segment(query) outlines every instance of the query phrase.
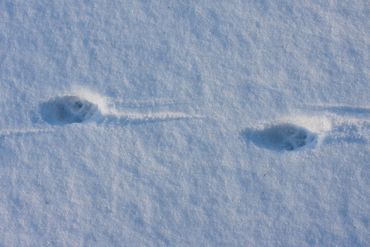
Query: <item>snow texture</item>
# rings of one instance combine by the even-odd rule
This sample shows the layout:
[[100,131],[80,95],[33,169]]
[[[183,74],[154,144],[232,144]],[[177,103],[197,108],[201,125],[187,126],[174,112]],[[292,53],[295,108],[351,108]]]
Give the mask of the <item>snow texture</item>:
[[0,246],[262,246],[266,247],[327,246],[370,247],[370,5],[368,0],[298,1],[250,0],[184,0],[180,1],[152,0],[62,0],[0,0]]

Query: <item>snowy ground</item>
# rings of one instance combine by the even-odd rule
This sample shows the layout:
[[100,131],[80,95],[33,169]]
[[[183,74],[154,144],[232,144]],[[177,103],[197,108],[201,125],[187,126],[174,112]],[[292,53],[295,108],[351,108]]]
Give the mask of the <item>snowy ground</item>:
[[166,1],[162,0],[100,0],[96,1],[0,0],[0,246],[332,246],[370,246],[370,3],[366,0],[311,1],[235,0]]

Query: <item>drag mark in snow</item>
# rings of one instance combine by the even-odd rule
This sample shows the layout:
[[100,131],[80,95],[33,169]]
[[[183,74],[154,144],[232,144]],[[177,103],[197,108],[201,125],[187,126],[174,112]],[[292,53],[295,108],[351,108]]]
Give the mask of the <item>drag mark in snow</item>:
[[180,112],[165,111],[159,112],[140,113],[119,111],[109,107],[107,103],[103,99],[96,96],[91,97],[75,96],[67,96],[57,97],[40,104],[40,113],[43,120],[48,123],[54,125],[63,125],[75,123],[83,123],[89,121],[94,121],[98,123],[109,124],[122,124],[139,123],[152,122],[176,120],[194,118],[196,118],[188,114]]
[[169,106],[180,105],[184,105],[185,103],[178,102],[174,100],[168,99],[164,99],[158,98],[160,99],[139,100],[114,100],[114,103],[121,106],[121,107],[130,108],[140,108],[155,107],[162,106],[160,107]]
[[308,110],[326,112],[331,113],[342,116],[351,116],[359,118],[368,117],[370,117],[370,108],[366,107],[362,107],[346,105],[309,105],[305,108],[308,108]]
[[272,150],[279,151],[294,151],[302,148],[306,146],[312,146],[316,144],[317,138],[316,134],[303,127],[299,126],[289,123],[282,123],[280,124],[268,126],[262,129],[257,130],[247,129],[242,132],[242,135],[246,140],[251,141],[258,146]]
[[332,126],[329,131],[326,131],[325,138],[323,138],[323,143],[328,144],[346,143],[355,144],[365,144],[369,143],[370,137],[370,108],[361,106],[341,105],[308,105],[304,107],[305,111],[314,111],[314,112],[331,119]]
[[339,143],[343,142],[353,144],[365,144],[369,143],[370,129],[370,121],[363,121],[356,119],[337,119],[331,131],[327,135],[323,141],[327,144],[332,144]]
[[27,128],[25,129],[4,129],[0,130],[0,137],[15,136],[21,136],[25,135],[34,134],[48,133],[53,132],[53,130],[47,129],[37,129],[31,128],[27,129]]
[[145,113],[128,113],[118,112],[114,114],[112,114],[102,115],[102,116],[99,121],[97,118],[97,122],[103,123],[106,124],[130,124],[152,122],[156,122],[176,120],[195,118],[192,116],[184,113],[176,112],[167,112]]

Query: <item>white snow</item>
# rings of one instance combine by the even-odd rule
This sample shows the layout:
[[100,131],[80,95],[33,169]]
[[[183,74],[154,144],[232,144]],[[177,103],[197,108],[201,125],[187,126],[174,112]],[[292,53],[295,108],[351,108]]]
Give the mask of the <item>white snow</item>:
[[370,5],[368,0],[341,1],[205,0],[196,1],[112,0],[84,1],[2,0],[0,4],[0,246],[303,246],[370,246]]

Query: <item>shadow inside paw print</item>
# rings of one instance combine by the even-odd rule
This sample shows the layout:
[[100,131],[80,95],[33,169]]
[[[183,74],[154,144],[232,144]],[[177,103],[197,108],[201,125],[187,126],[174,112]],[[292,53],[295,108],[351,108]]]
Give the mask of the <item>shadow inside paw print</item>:
[[97,110],[97,106],[94,104],[86,100],[76,96],[65,96],[54,98],[46,102],[40,104],[40,114],[43,120],[50,124],[57,125],[62,125],[76,123],[81,123],[89,119]]
[[309,145],[315,144],[317,139],[317,135],[302,127],[288,123],[283,124],[273,125],[260,130],[247,129],[242,132],[243,138],[247,141],[251,141],[258,146],[272,150],[279,151],[294,151]]

